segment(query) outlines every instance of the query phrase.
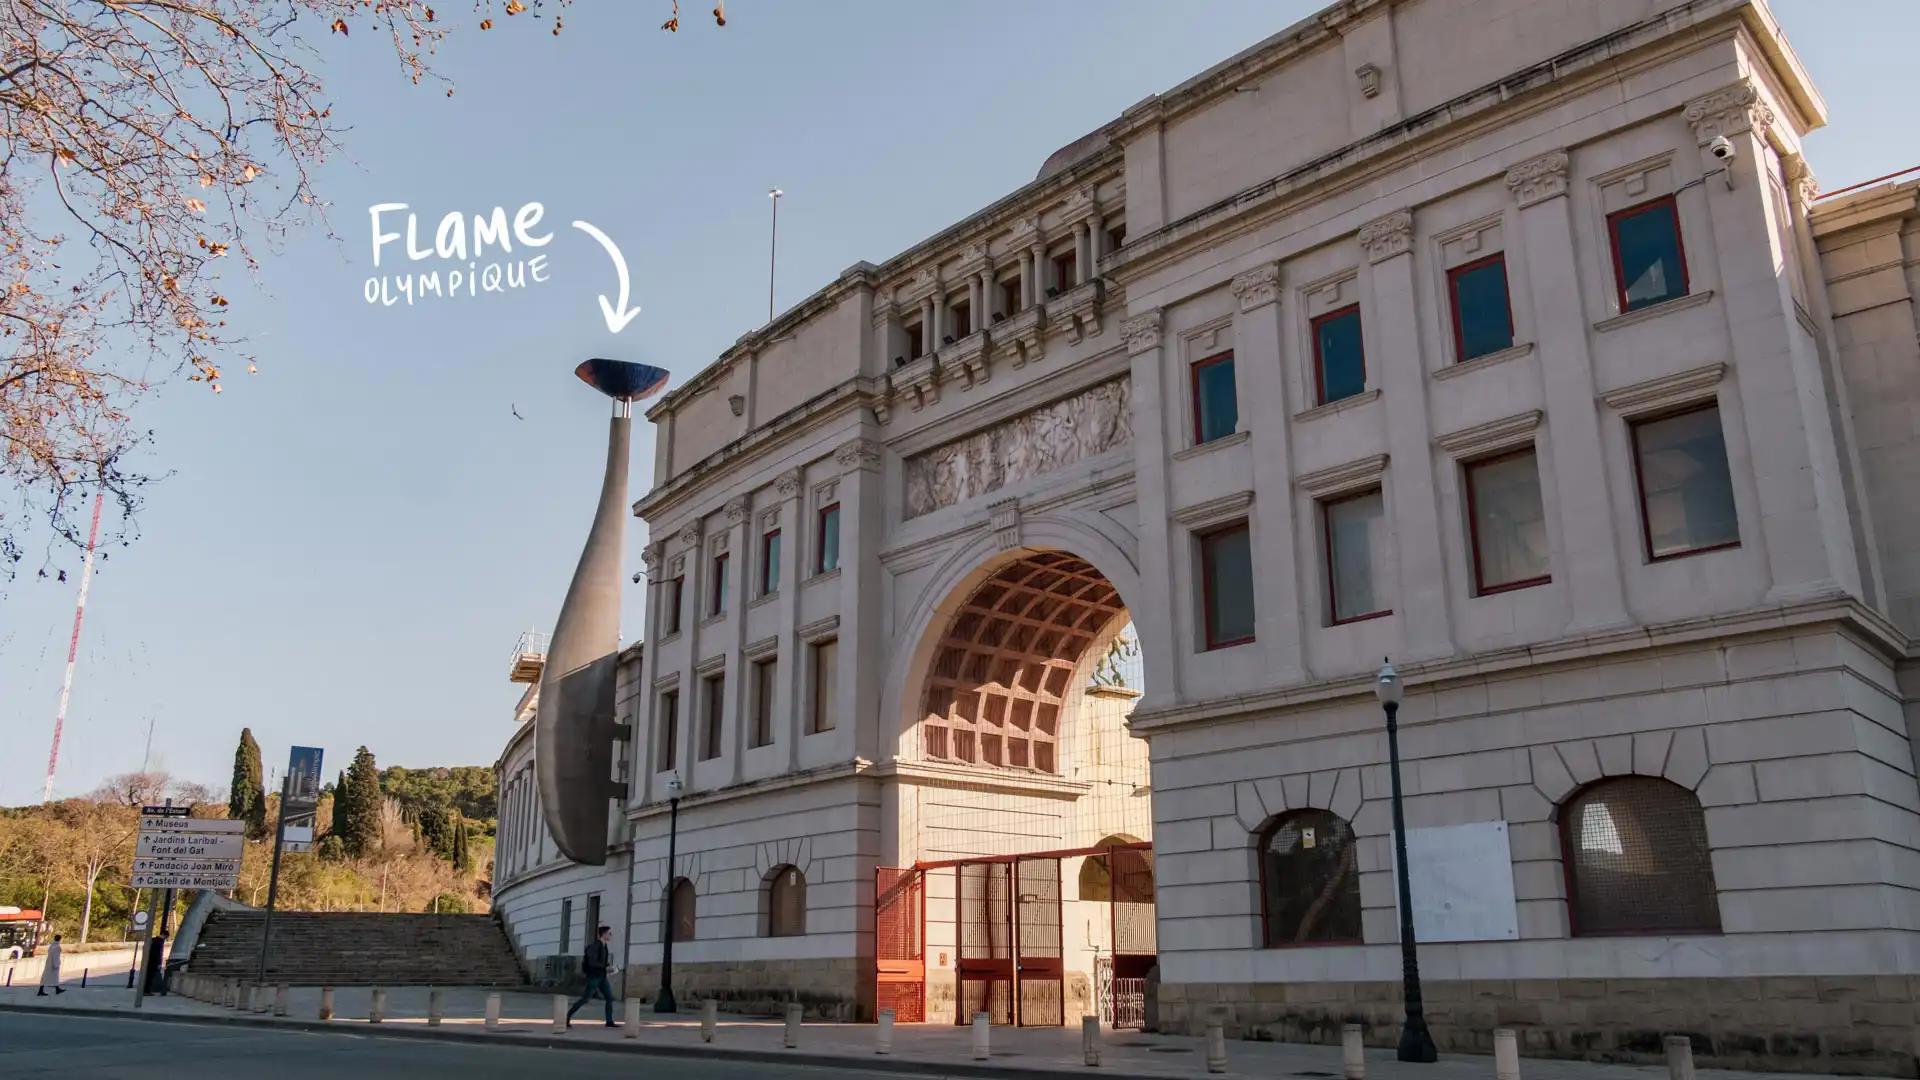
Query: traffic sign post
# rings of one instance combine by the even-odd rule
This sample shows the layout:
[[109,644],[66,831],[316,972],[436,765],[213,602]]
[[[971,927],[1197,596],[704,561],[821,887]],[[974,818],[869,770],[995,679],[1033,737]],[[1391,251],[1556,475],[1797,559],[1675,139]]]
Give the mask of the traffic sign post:
[[279,817],[276,828],[267,902],[264,913],[262,945],[258,967],[258,983],[265,985],[281,858],[293,818],[307,825],[306,836],[310,844],[311,833],[310,824],[318,802],[322,757],[320,748],[293,746],[290,753],[288,770],[282,786]]

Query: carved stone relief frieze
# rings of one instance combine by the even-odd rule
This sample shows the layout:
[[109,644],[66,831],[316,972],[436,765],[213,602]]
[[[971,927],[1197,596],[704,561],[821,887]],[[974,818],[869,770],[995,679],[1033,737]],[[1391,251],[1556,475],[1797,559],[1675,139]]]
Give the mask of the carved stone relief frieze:
[[1006,420],[965,437],[910,457],[905,463],[906,513],[911,518],[971,499],[1131,443],[1130,379],[1112,380]]

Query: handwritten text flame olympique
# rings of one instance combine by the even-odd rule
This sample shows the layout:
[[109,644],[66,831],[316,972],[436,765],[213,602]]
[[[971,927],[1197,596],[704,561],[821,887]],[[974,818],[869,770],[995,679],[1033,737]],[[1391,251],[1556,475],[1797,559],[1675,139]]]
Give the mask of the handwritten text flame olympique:
[[[443,298],[476,297],[484,293],[502,293],[527,287],[528,283],[543,283],[551,278],[546,256],[515,254],[544,247],[554,239],[551,231],[538,231],[545,210],[539,202],[525,203],[509,218],[504,207],[496,207],[486,214],[445,213],[435,228],[431,247],[421,247],[418,218],[405,203],[380,203],[369,207],[372,251],[375,269],[381,268],[384,248],[399,244],[410,264],[438,260],[456,263],[452,267],[374,275],[366,280],[363,291],[366,302],[384,306]],[[404,231],[389,231],[382,217],[405,215]]]

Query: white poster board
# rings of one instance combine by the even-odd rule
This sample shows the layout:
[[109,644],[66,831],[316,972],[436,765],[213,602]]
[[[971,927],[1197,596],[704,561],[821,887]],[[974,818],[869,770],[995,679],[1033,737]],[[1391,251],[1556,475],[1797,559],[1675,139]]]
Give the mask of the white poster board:
[[[1508,827],[1504,820],[1407,830],[1407,842],[1415,935],[1420,943],[1513,940],[1518,938],[1517,915]],[[1396,919],[1398,915],[1398,895],[1396,878]]]

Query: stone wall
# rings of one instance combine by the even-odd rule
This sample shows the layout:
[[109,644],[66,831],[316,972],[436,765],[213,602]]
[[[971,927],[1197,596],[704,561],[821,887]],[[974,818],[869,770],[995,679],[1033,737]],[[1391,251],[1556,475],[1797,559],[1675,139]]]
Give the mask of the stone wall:
[[[1690,1034],[1698,1063],[1707,1067],[1916,1077],[1915,1032],[1920,978],[1895,976],[1729,978],[1725,979],[1562,979],[1423,982],[1430,1031],[1442,1051],[1490,1053],[1495,1027],[1513,1028],[1526,1056],[1651,1063],[1663,1060],[1663,1035]],[[1278,984],[1174,983],[1160,987],[1160,1030],[1200,1035],[1209,1019],[1221,1018],[1230,1038],[1337,1044],[1344,1023],[1362,1023],[1371,1046],[1396,1046],[1403,1017],[1399,981]]]
[[[759,960],[719,963],[675,963],[673,970],[674,993],[681,1011],[693,1011],[701,1000],[716,999],[724,1012],[781,1016],[787,1003],[795,1000],[804,1005],[806,1020],[867,1021],[873,1018],[871,961],[852,958],[824,958],[805,960]],[[659,986],[660,964],[638,964],[625,973],[629,996],[651,1003]]]

